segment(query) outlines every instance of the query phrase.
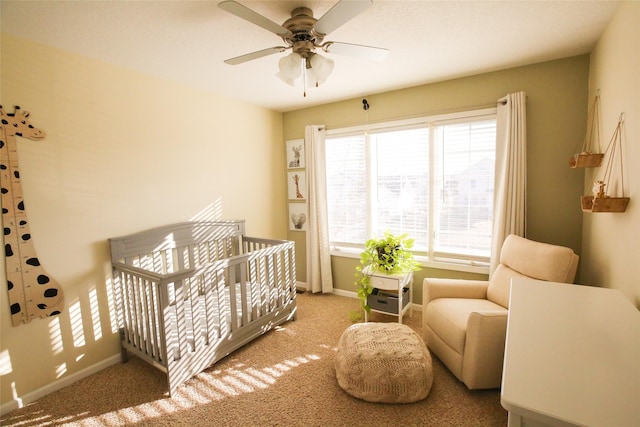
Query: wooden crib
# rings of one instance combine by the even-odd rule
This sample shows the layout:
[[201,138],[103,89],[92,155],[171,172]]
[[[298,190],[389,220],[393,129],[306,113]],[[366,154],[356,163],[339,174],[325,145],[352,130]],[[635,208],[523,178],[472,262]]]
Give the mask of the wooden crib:
[[128,351],[166,373],[170,396],[184,382],[235,350],[278,325],[296,317],[295,242],[246,237],[244,229],[244,221],[212,221],[208,222],[188,222],[164,226],[122,237],[109,239],[120,329],[123,363],[128,359]]

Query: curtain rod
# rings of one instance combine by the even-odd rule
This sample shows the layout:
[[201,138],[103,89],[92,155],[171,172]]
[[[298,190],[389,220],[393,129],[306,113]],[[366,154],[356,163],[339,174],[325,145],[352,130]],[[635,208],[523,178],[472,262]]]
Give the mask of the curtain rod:
[[404,120],[445,114],[455,113],[473,110],[477,110],[495,107],[498,104],[506,105],[507,100],[498,100],[496,103],[479,105],[459,107],[443,110],[422,112],[410,115],[390,117],[372,121],[368,120],[369,115],[367,110],[367,119],[365,122],[361,122],[349,124],[342,124],[337,127],[324,126],[326,130],[335,129],[339,129],[360,126],[370,124],[384,123],[384,122]]

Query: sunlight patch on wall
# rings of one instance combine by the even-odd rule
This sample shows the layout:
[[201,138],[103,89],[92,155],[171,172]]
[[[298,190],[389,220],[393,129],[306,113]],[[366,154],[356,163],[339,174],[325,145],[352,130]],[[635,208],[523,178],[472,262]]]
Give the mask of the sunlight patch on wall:
[[97,290],[94,288],[90,291],[89,296],[90,308],[92,320],[93,329],[94,337],[95,341],[99,341],[102,337],[102,328],[100,320],[99,306],[97,294]]
[[110,321],[111,333],[114,334],[118,333],[119,329],[119,325],[115,293],[114,283],[111,277],[111,271],[106,275],[107,279],[105,285],[109,310],[109,317]]
[[49,326],[49,335],[51,342],[52,355],[55,356],[60,354],[64,351],[64,347],[61,330],[60,324],[59,317],[52,317]]
[[3,350],[0,354],[0,376],[9,374],[13,371],[12,367],[11,360],[8,350]]
[[218,198],[212,203],[207,206],[199,212],[194,215],[190,220],[193,221],[214,221],[222,219],[222,199]]
[[55,368],[56,378],[60,378],[67,373],[67,367],[66,363],[63,363],[59,365]]
[[78,348],[83,346],[86,344],[84,335],[82,317],[82,312],[81,307],[79,302],[77,301],[70,306],[69,310],[71,325],[71,330],[73,338],[74,347]]

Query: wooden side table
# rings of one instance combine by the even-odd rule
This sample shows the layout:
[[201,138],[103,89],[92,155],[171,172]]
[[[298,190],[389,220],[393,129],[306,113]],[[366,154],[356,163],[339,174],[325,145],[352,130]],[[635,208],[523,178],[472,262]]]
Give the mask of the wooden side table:
[[[412,314],[413,306],[412,308],[413,280],[413,272],[411,272],[400,274],[386,274],[379,272],[371,274],[371,284],[374,289],[389,291],[396,293],[397,291],[398,299],[397,313],[396,311],[377,309],[371,308],[371,311],[398,317],[398,322],[402,324],[402,318],[406,311],[411,310],[410,314]],[[405,307],[403,297],[403,288],[408,288],[408,296],[409,300]],[[368,322],[368,313],[365,309],[365,322]]]

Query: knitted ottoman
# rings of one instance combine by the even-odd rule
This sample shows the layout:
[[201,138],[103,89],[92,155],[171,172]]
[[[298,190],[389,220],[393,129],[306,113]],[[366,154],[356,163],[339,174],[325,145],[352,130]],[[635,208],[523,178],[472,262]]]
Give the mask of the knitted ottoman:
[[370,402],[403,403],[415,402],[426,398],[431,389],[433,380],[432,361],[429,351],[419,335],[406,325],[395,323],[359,323],[351,326],[343,333],[338,343],[335,366],[338,383],[350,395]]

